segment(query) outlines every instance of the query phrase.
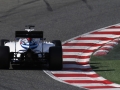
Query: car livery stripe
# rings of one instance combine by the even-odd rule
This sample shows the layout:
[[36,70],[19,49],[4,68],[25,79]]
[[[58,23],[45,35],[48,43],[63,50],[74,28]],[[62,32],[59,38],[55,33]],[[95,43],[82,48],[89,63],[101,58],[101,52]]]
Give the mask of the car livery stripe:
[[91,54],[95,55],[99,55],[101,51],[103,54],[105,51],[106,55],[108,51],[116,45],[117,45],[120,40],[119,38],[120,36],[120,24],[116,24],[108,27],[93,31],[86,34],[81,35],[69,40],[64,42],[62,46],[63,50],[63,70],[59,71],[54,71],[44,70],[45,74],[46,73],[53,78],[61,82],[69,84],[74,86],[81,87],[86,88],[84,89],[95,90],[116,90],[120,89],[120,85],[112,82],[100,76],[95,72],[94,72],[90,66],[89,62]]

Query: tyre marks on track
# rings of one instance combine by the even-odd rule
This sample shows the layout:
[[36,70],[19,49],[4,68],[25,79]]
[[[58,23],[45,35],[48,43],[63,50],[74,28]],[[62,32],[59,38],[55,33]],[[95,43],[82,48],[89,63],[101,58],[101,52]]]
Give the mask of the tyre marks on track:
[[117,45],[117,42],[119,42],[120,32],[120,25],[118,24],[102,29],[87,33],[87,34],[82,35],[70,40],[65,42],[62,47],[63,49],[63,70],[59,71],[51,71],[45,70],[45,74],[46,73],[53,78],[62,82],[65,83],[79,87],[82,87],[91,90],[108,90],[106,89],[112,90],[116,90],[120,89],[120,85],[112,82],[100,76],[94,72],[90,66],[89,62],[90,58],[90,56],[94,53],[92,52],[96,52],[95,55],[99,55],[98,52],[98,48],[101,48],[99,47],[103,46],[102,49],[99,49],[100,50],[108,52],[113,46]]

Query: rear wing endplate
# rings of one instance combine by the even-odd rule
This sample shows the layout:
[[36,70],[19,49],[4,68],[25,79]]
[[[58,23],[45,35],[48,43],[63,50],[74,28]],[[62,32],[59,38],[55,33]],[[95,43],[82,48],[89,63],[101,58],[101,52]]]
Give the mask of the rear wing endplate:
[[16,31],[15,33],[15,37],[19,37],[28,38],[43,38],[43,31],[30,31],[32,32],[24,31]]

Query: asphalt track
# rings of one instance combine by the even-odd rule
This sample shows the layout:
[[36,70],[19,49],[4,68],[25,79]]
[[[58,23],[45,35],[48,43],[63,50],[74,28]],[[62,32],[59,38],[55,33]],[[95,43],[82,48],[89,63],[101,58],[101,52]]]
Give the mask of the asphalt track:
[[[45,70],[45,72],[53,78],[64,83],[69,83],[67,84],[73,85],[77,87],[82,87],[86,88],[90,90],[118,90],[120,89],[120,85],[110,81],[100,76],[91,69],[92,66],[90,66],[90,58],[93,52],[96,51],[94,54],[95,55],[104,55],[108,53],[110,49],[112,49],[115,45],[119,43],[120,31],[120,24],[118,24],[116,25],[110,26],[106,28],[104,28],[97,30],[84,34],[83,34],[79,36],[69,40],[63,43],[62,47],[63,51],[63,69],[59,71],[60,70],[56,71]],[[100,50],[97,50],[98,49]]]
[[[83,34],[93,30],[114,24],[119,23],[120,13],[119,11],[120,7],[120,1],[118,0],[62,0],[11,0],[0,0],[0,29],[1,27],[0,34],[0,39],[4,38],[12,40],[14,39],[14,31],[19,30],[24,30],[25,28],[24,26],[27,24],[33,24],[37,27],[34,28],[37,30],[42,30],[44,31],[44,35],[47,39],[48,40],[59,39],[62,41],[64,41],[81,34]],[[36,70],[28,68],[29,69],[23,70],[22,69],[16,70],[1,70],[0,73],[0,90],[55,90],[71,90],[69,89],[74,90],[72,89],[78,90],[82,90],[82,89],[68,85],[59,82],[54,80],[44,73],[40,67],[40,70]]]

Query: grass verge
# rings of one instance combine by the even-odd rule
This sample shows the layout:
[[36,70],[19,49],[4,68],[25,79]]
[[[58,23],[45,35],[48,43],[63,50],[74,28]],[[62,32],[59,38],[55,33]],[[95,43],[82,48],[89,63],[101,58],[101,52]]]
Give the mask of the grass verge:
[[120,84],[120,44],[116,46],[111,50],[110,51],[106,56],[93,56],[92,54],[90,61],[91,68],[97,73],[101,76],[115,83],[116,83]]

